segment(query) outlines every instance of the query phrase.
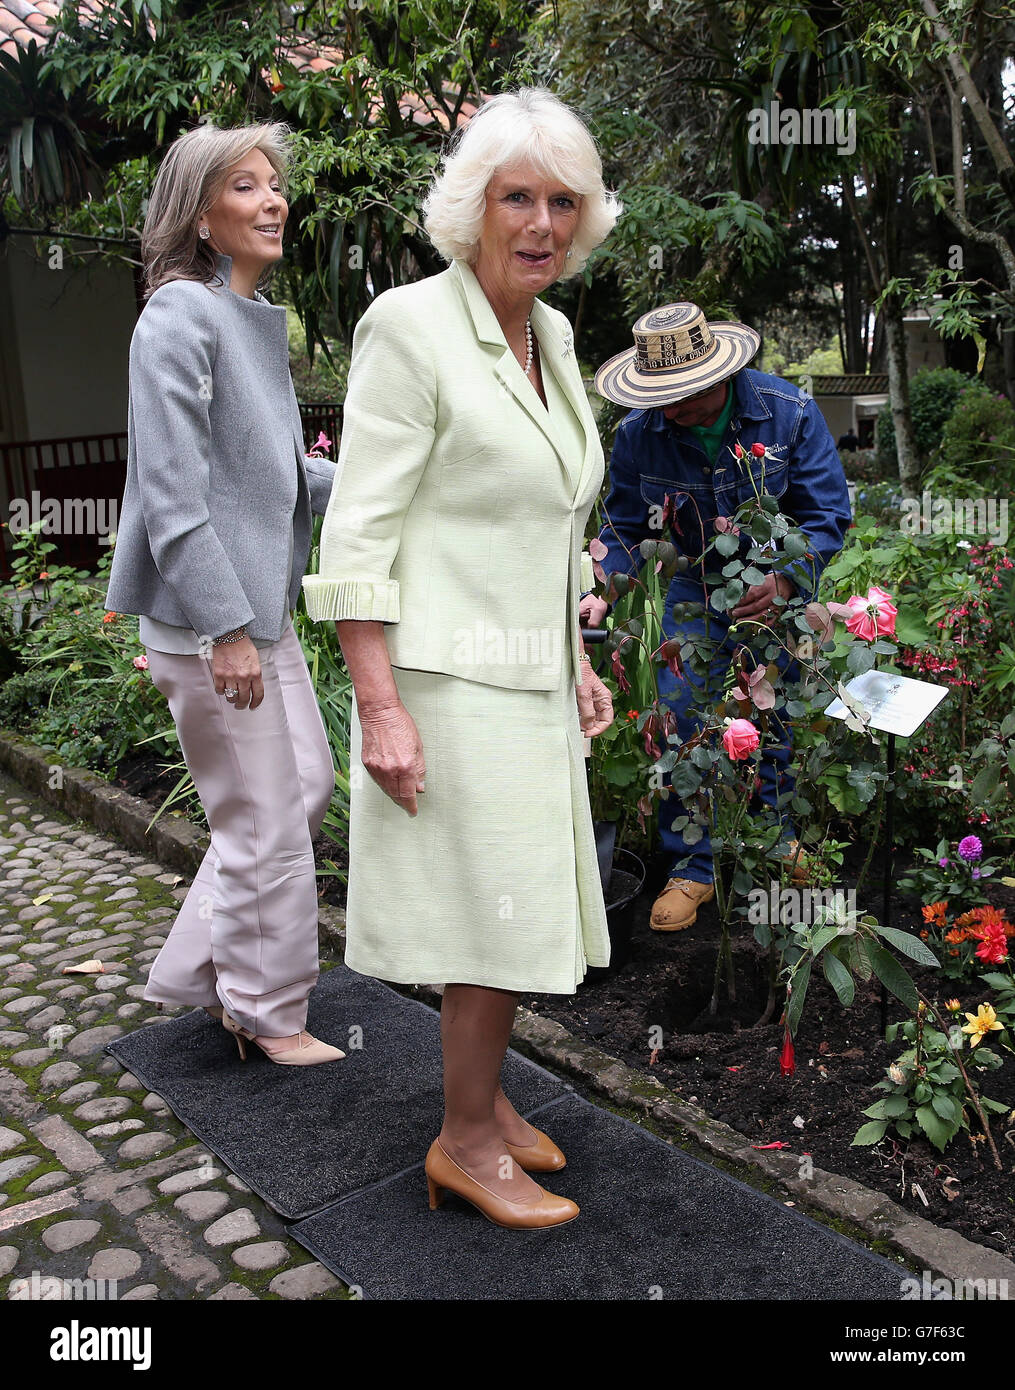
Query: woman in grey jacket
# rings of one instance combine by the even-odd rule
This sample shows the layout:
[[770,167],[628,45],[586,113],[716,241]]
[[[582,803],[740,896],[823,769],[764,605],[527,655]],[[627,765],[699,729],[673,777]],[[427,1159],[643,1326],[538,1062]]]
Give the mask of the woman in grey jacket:
[[211,832],[211,845],[147,981],[146,999],[206,1007],[238,1040],[251,1039],[276,1063],[305,1065],[345,1056],[305,1032],[308,997],[318,975],[316,882],[312,846],[335,787],[329,744],[291,617],[309,554],[313,513],[327,509],[335,464],[305,457],[299,409],[289,369],[285,308],[268,303],[256,286],[282,256],[289,131],[281,122],[229,129],[202,125],[176,140],[162,163],[151,195],[142,242],[148,297],[130,343],[127,477],[106,603],[113,610],[137,614],[154,685],[166,696]]

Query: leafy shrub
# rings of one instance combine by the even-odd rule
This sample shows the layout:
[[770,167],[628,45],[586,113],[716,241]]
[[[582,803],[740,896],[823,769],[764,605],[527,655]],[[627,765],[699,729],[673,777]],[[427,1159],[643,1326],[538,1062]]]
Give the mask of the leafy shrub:
[[37,719],[47,706],[53,689],[53,677],[51,672],[35,669],[13,675],[0,686],[0,725],[13,729],[20,729]]
[[[923,368],[914,374],[910,382],[910,402],[915,443],[921,459],[926,462],[939,443],[943,428],[953,411],[960,395],[971,387],[984,393],[987,389],[973,378],[952,368]],[[877,425],[877,457],[882,476],[896,476],[898,471],[898,462],[890,403],[886,404],[879,413]]]
[[939,447],[934,462],[939,473],[946,470],[950,476],[964,483],[973,482],[984,491],[995,492],[1000,484],[1009,492],[1015,454],[1015,408],[1006,397],[978,389],[970,389],[962,393],[943,428]]

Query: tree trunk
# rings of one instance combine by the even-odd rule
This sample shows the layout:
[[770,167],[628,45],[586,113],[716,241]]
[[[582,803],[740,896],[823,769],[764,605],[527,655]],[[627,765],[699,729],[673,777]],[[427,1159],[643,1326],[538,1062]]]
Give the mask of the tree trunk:
[[900,482],[904,497],[917,497],[921,466],[912,430],[905,333],[901,304],[896,296],[890,295],[883,301],[881,318],[884,326],[884,338],[888,369],[891,410],[894,429]]

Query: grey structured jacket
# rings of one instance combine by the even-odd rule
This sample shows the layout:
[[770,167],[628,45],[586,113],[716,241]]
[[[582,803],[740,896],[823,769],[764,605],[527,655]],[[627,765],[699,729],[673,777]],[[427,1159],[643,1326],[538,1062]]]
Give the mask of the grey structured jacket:
[[[252,300],[229,289],[232,258],[219,254],[216,265],[222,285],[176,279],[160,287],[147,302],[134,329],[130,347],[127,474],[106,601],[108,610],[139,614],[213,638],[245,624],[251,637],[277,641],[299,594],[311,544],[312,513],[326,511],[335,469],[333,461],[305,457],[301,418],[289,367],[285,308],[258,295]],[[290,534],[293,542],[291,574],[287,573]]]

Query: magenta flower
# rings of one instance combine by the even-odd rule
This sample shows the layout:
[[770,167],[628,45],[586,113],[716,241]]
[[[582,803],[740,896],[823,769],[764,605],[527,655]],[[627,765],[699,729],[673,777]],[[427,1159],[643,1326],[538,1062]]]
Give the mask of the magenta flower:
[[323,431],[320,431],[318,437],[307,456],[310,457],[324,457],[323,451],[330,450],[332,444]]
[[870,586],[866,599],[855,594],[845,604],[852,614],[845,622],[847,630],[865,641],[873,641],[877,636],[894,634],[897,610],[889,593],[877,586]]
[[147,655],[143,654],[133,658],[133,665],[139,670],[146,670],[149,665],[149,661]]
[[939,867],[945,868],[949,866],[949,861],[947,857],[943,857],[938,860]]
[[983,851],[982,843],[978,837],[971,835],[962,839],[958,846],[958,855],[969,864],[982,858]]

